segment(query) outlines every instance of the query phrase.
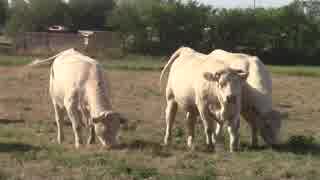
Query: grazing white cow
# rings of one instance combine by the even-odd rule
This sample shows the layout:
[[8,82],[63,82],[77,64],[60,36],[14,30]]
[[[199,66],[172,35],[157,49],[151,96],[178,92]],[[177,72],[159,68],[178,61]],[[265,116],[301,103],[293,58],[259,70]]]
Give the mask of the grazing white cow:
[[281,125],[281,121],[280,116],[278,112],[272,109],[272,83],[271,76],[264,64],[260,61],[258,57],[245,54],[227,52],[223,50],[218,49],[213,51],[208,55],[214,59],[214,60],[218,59],[229,65],[232,68],[243,69],[241,70],[249,72],[249,75],[245,82],[247,82],[244,89],[242,105],[242,110],[241,114],[247,121],[250,125],[252,130],[252,146],[257,146],[258,142],[258,129],[261,135],[267,144],[274,145],[278,143],[278,138],[280,130]]
[[[117,144],[117,134],[121,123],[127,121],[118,113],[113,111],[108,95],[109,89],[107,81],[103,76],[103,70],[100,64],[96,61],[72,49],[68,49],[52,57],[45,60],[36,60],[29,65],[33,66],[48,63],[52,63],[50,73],[50,94],[54,108],[57,127],[57,139],[58,143],[61,143],[63,139],[63,134],[61,121],[66,114],[67,114],[72,123],[76,148],[78,148],[82,142],[81,133],[81,128],[85,123],[90,129],[90,136],[88,142],[93,142],[95,133],[102,144],[102,145],[111,147]],[[86,121],[81,120],[81,114],[82,115]]]
[[173,54],[161,73],[160,80],[160,85],[165,72],[171,64],[166,90],[166,95],[167,105],[165,114],[166,122],[166,132],[164,140],[165,146],[169,143],[171,136],[171,131],[177,110],[179,106],[187,112],[188,135],[187,144],[192,149],[192,141],[194,137],[194,127],[197,115],[200,115],[204,126],[206,138],[206,142],[209,147],[222,136],[220,129],[216,135],[214,132],[214,121],[221,126],[226,122],[230,138],[230,151],[233,152],[238,148],[239,140],[239,134],[242,86],[248,74],[247,72],[230,68],[222,62],[209,60],[206,55],[197,52],[187,47],[182,47]]

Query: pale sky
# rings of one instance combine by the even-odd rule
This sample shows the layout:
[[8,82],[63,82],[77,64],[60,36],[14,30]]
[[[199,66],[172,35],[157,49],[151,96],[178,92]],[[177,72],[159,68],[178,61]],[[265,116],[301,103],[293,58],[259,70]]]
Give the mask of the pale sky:
[[[235,8],[240,7],[242,8],[253,7],[254,0],[197,0],[200,2],[207,4],[214,5],[212,6],[217,7],[222,8],[220,7],[229,8]],[[278,7],[289,4],[289,3],[293,1],[294,0],[255,0],[256,2],[256,7]]]

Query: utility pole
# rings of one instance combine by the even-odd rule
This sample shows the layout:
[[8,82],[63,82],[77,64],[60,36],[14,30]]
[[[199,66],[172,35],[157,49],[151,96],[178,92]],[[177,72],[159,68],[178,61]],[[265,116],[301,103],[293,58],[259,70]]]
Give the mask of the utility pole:
[[255,10],[256,6],[256,0],[253,0],[253,7]]

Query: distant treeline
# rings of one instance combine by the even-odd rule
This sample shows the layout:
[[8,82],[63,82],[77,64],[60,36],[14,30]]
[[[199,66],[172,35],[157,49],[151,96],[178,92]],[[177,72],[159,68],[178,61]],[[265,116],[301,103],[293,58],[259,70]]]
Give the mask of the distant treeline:
[[320,65],[320,0],[301,1],[297,0],[286,6],[278,8],[234,9],[221,9],[201,4],[196,1],[164,0],[69,0],[68,5],[61,0],[29,0],[28,4],[21,0],[14,0],[11,8],[6,7],[6,0],[0,0],[0,24],[5,24],[5,33],[12,36],[20,32],[29,31],[42,31],[51,25],[64,25],[72,29],[93,29],[118,31],[122,40],[123,49],[129,52],[140,53],[152,55],[169,55],[180,46],[188,46],[205,53],[218,48],[234,52],[242,52],[257,55],[266,63],[275,64],[295,64]]

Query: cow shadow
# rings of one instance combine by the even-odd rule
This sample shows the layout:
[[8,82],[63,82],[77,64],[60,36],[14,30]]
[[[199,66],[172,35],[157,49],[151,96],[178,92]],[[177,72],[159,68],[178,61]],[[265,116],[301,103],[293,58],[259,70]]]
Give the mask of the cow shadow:
[[264,146],[253,147],[249,144],[245,143],[241,143],[240,147],[240,151],[262,151],[270,149],[276,152],[285,153],[291,153],[299,155],[305,155],[310,154],[318,156],[320,156],[320,144],[318,144],[315,140],[315,138],[311,136],[296,135],[290,137],[284,142],[280,144],[271,146],[264,145]]
[[171,153],[168,152],[168,148],[164,146],[159,143],[154,142],[146,140],[137,140],[139,139],[117,145],[119,146],[115,149],[124,149],[138,151],[142,151],[146,153],[150,154],[153,156],[163,157],[167,157],[171,156]]
[[304,155],[309,154],[313,155],[320,156],[320,144],[317,143],[314,137],[310,136],[296,135],[298,136],[292,136],[284,143],[273,147],[272,146],[273,150],[280,152],[288,152],[300,155]]
[[31,144],[17,143],[0,143],[0,153],[4,153],[19,152],[21,152],[36,151],[40,150],[40,147],[29,145]]
[[248,151],[264,151],[262,150],[272,149],[272,147],[265,145],[253,146],[249,143],[245,142],[241,142],[240,145],[239,151],[241,152]]
[[0,118],[0,124],[21,124],[25,123],[25,120],[21,119],[10,119]]

